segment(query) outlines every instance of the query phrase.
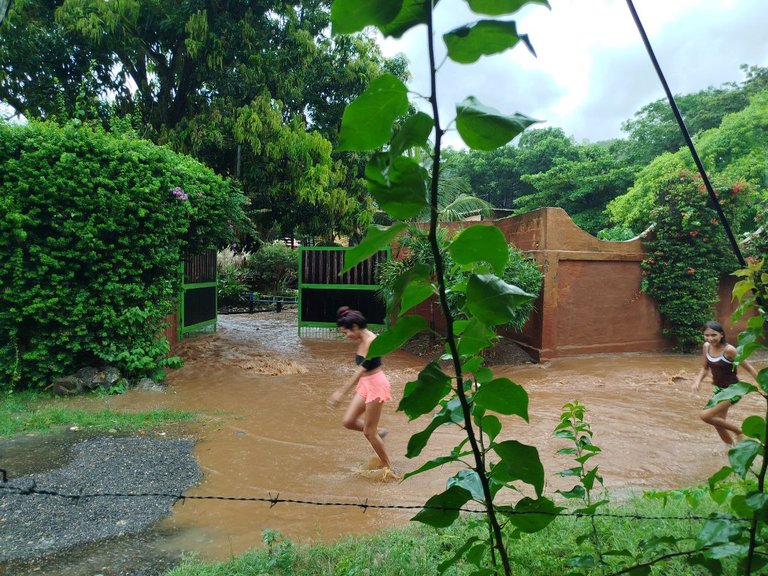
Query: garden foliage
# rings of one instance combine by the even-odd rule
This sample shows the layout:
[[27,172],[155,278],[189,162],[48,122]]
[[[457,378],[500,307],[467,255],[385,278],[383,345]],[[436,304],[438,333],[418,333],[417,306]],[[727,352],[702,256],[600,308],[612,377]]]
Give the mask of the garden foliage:
[[[701,342],[701,328],[705,322],[713,317],[713,305],[718,299],[718,289],[720,277],[735,269],[737,264],[715,210],[710,207],[708,193],[700,178],[684,171],[659,185],[652,214],[656,224],[653,234],[646,242],[647,255],[642,264],[644,275],[641,288],[655,299],[664,322],[663,333],[680,349],[691,349]],[[716,193],[725,212],[733,215],[736,196],[741,188],[735,186],[731,190],[718,187]]]
[[226,241],[241,213],[242,195],[229,183],[193,159],[127,135],[113,135],[73,122],[63,126],[35,121],[25,126],[0,125],[0,246],[5,257],[0,262],[0,390],[47,387],[53,377],[91,363],[113,363],[129,377],[153,375],[167,362],[168,342],[159,336],[166,315],[174,309],[180,285],[180,267],[183,256]]

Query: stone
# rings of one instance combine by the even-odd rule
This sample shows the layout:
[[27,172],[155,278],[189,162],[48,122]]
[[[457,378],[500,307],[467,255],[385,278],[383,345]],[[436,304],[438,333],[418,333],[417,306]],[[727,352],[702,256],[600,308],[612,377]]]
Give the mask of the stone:
[[104,369],[103,374],[103,381],[102,388],[108,389],[118,385],[118,381],[123,380],[121,377],[120,371],[116,368],[112,366],[109,366]]
[[63,395],[72,395],[81,393],[87,388],[83,380],[74,375],[70,375],[56,378],[49,387],[53,393]]

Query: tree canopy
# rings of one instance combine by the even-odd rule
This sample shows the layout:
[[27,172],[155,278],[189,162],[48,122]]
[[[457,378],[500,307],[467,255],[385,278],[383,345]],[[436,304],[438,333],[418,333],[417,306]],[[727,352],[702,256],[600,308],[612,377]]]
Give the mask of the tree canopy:
[[354,233],[369,223],[373,207],[359,179],[360,157],[331,154],[345,105],[365,88],[371,78],[386,67],[402,75],[407,73],[403,59],[386,62],[373,40],[363,36],[328,38],[329,4],[327,0],[237,2],[212,0],[168,4],[151,0],[17,0],[0,30],[0,60],[10,63],[0,71],[0,98],[20,113],[32,118],[77,117],[109,123],[110,118],[130,115],[136,128],[148,138],[196,157],[221,174],[239,177],[250,200],[249,213],[262,234],[312,234],[331,239],[335,233]]

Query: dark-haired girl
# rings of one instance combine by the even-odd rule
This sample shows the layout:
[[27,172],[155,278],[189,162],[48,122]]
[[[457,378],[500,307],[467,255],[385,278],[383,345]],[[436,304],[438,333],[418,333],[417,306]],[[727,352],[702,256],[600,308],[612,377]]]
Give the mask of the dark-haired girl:
[[330,397],[328,401],[329,406],[335,407],[352,388],[356,387],[356,393],[349,405],[343,419],[343,426],[349,429],[363,432],[385,469],[385,477],[391,468],[391,461],[382,439],[378,426],[381,416],[384,402],[391,400],[391,391],[390,384],[383,371],[381,357],[365,360],[371,343],[377,336],[368,329],[365,317],[358,311],[343,307],[337,311],[337,325],[346,338],[357,342],[355,361],[358,366],[353,378],[336,390]]
[[[693,390],[698,391],[701,383],[708,371],[711,372],[715,394],[727,387],[738,382],[737,370],[733,362],[737,353],[736,348],[726,342],[726,337],[723,326],[719,323],[714,321],[710,321],[705,324],[703,333],[705,341],[703,345],[703,365],[693,384]],[[739,426],[726,421],[728,410],[735,401],[729,402],[723,401],[711,408],[706,408],[701,412],[700,416],[703,421],[713,426],[722,440],[729,445],[735,444],[742,432]],[[746,360],[739,363],[753,378],[757,379],[757,372]]]

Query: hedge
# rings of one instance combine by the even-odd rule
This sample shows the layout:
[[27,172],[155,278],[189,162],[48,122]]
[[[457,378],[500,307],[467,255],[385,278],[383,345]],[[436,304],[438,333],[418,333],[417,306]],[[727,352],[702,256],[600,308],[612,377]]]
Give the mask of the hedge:
[[0,265],[0,391],[45,387],[55,377],[85,365],[111,363],[130,378],[155,374],[167,362],[168,342],[158,337],[165,317],[173,308],[180,286],[179,267],[183,255],[230,241],[232,223],[241,220],[244,197],[232,184],[191,158],[129,135],[117,135],[73,123],[62,126],[53,123],[33,122],[25,126],[0,124],[0,246],[3,256]]

